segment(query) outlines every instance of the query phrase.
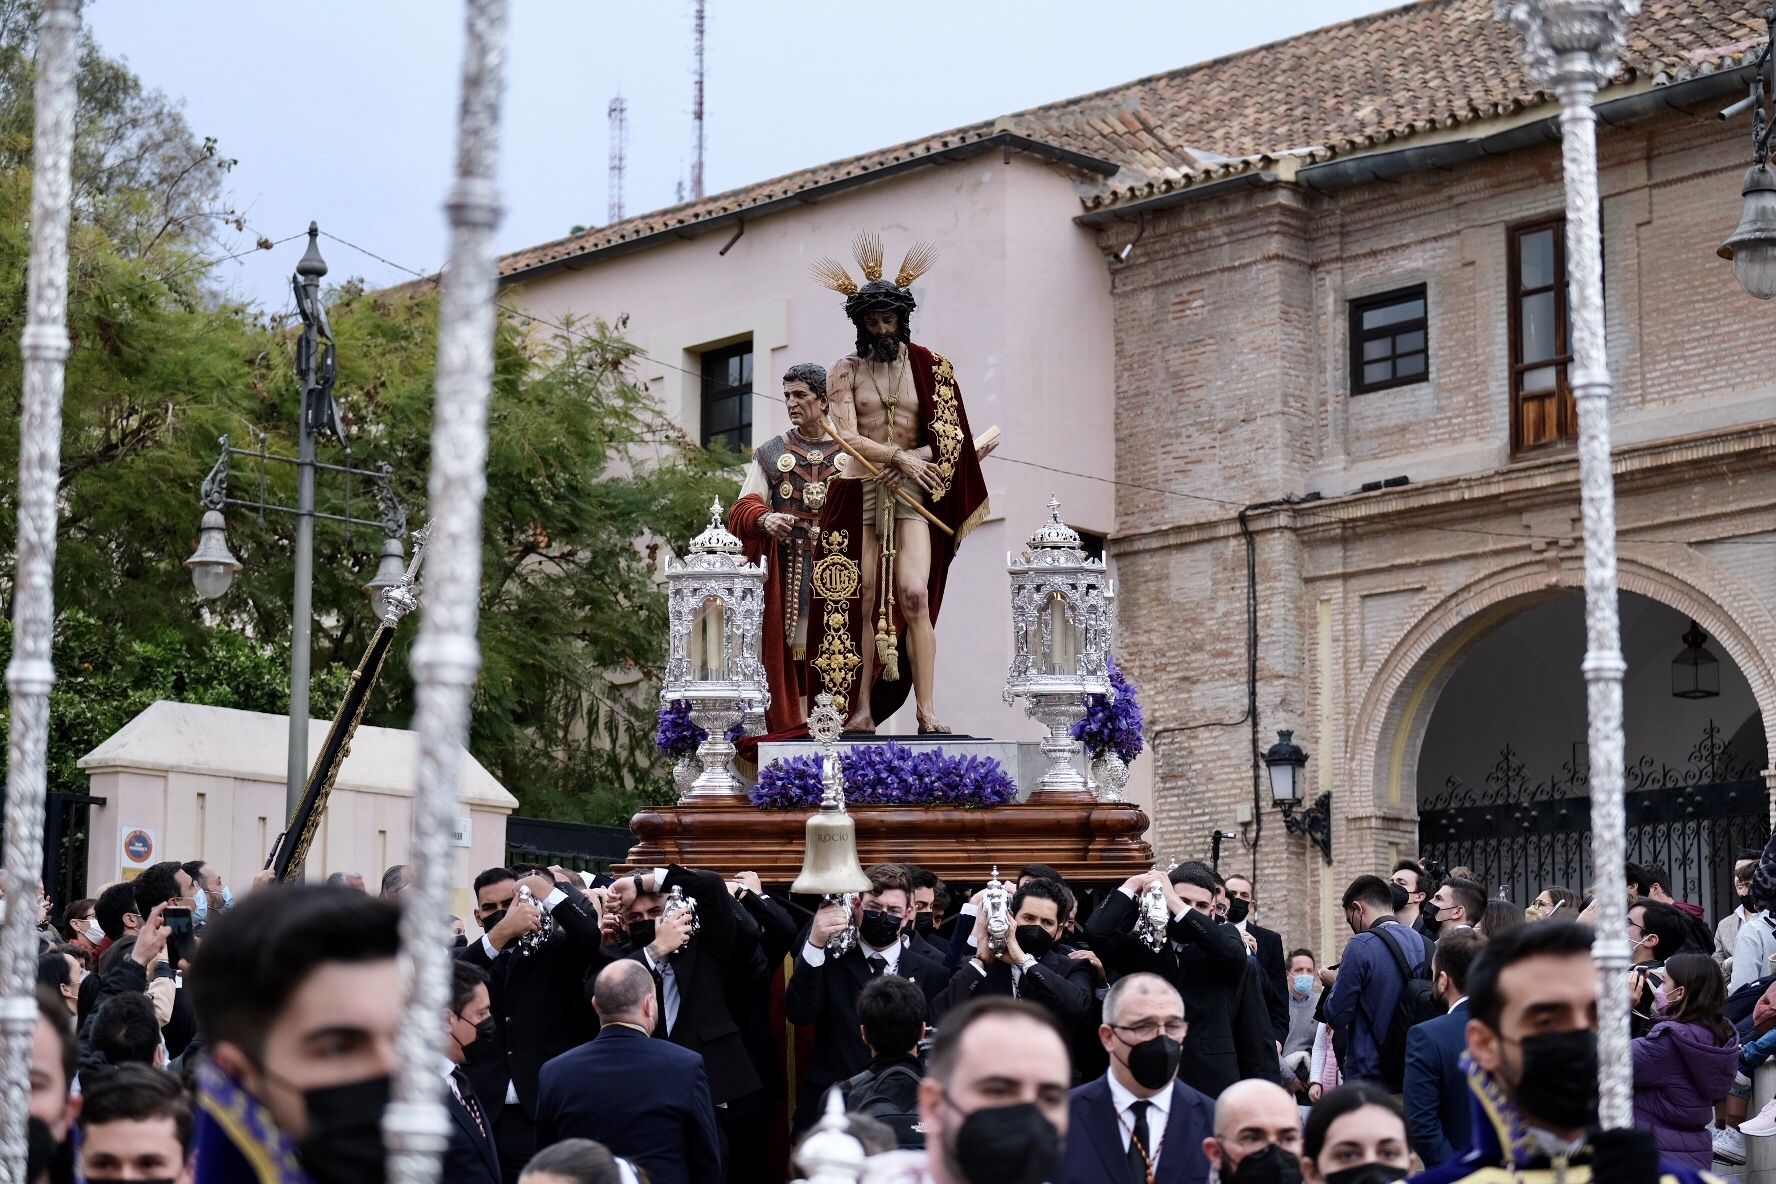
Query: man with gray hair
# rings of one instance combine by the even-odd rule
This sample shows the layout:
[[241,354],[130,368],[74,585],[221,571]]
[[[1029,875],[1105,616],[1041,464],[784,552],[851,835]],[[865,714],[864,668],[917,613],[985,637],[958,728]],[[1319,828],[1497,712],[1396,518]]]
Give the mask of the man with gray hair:
[[834,464],[843,453],[827,431],[827,371],[814,363],[797,363],[783,374],[783,393],[792,429],[756,446],[739,496],[728,512],[727,528],[743,542],[748,559],[765,561],[767,573],[761,655],[772,697],[765,720],[768,733],[791,730],[805,721],[807,710],[807,650],[818,647],[818,635],[810,644],[812,571],[819,554],[819,517],[831,479],[841,474]]
[[638,961],[622,960],[607,965],[594,980],[592,1002],[602,1025],[595,1039],[547,1062],[540,1072],[536,1117],[538,1147],[545,1147],[568,1138],[590,1138],[646,1172],[653,1184],[697,1184],[724,1179],[715,1114],[702,1056],[668,1041],[652,1039],[659,1008],[653,974]]
[[1111,1063],[1107,1074],[1070,1091],[1069,1139],[1058,1184],[1084,1184],[1099,1181],[1133,1182],[1202,1179],[1208,1171],[1204,1145],[1212,1141],[1214,1108],[1213,1099],[1176,1079],[1183,1039],[1188,1029],[1183,1000],[1174,986],[1157,974],[1139,972],[1118,979],[1105,995],[1098,1035]]

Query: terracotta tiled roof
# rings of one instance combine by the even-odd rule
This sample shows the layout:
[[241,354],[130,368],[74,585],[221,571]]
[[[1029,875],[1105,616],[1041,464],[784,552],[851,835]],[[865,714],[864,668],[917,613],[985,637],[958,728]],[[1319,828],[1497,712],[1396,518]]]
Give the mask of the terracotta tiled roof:
[[[630,219],[508,255],[500,261],[505,276],[754,207],[846,179],[942,154],[1006,132],[1117,166],[1116,174],[1091,186],[1082,199],[1088,209],[1140,198],[1194,182],[1258,168],[1284,156],[1331,157],[1549,102],[1526,78],[1511,32],[1494,16],[1493,0],[1420,0],[1414,3],[1213,60],[806,170]],[[1744,65],[1754,57],[1767,36],[1760,5],[1732,0],[1647,0],[1631,22],[1617,82],[1663,85]]]

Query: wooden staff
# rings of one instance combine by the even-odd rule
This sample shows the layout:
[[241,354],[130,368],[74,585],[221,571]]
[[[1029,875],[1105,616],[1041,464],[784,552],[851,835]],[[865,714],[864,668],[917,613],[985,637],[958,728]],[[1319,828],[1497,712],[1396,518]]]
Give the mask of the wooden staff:
[[[925,507],[915,495],[898,486],[891,489],[895,496],[913,509],[930,524],[941,530],[948,536],[953,537],[954,531]],[[868,475],[879,480],[883,472],[847,443],[828,419],[823,418],[823,424],[840,448],[859,463]]]

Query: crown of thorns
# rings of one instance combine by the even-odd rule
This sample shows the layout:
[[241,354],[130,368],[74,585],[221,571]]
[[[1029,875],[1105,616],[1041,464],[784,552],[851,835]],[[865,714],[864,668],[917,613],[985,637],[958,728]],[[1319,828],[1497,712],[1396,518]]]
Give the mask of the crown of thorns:
[[[854,239],[852,245],[853,256],[862,272],[866,283],[879,293],[883,287],[884,254],[880,236],[872,232],[860,232]],[[926,241],[914,242],[907,252],[892,284],[903,292],[909,303],[912,295],[906,290],[935,264],[938,255],[934,245]],[[862,289],[844,265],[826,255],[814,260],[810,269],[812,277],[823,286],[849,298],[857,297]]]

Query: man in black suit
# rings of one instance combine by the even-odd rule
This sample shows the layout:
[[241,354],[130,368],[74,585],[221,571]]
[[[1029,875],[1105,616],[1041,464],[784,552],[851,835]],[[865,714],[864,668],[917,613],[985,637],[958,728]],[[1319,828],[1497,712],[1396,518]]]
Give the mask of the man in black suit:
[[496,1039],[487,975],[477,967],[459,959],[452,963],[452,994],[444,1017],[446,1036],[444,1073],[448,1087],[446,1103],[452,1122],[441,1178],[455,1184],[500,1184],[501,1172],[492,1127],[463,1068],[472,1048],[485,1053]]
[[[761,1081],[729,1005],[729,985],[737,968],[737,908],[723,879],[717,873],[674,866],[620,876],[611,886],[612,905],[622,911],[627,929],[621,956],[640,962],[653,974],[659,993],[659,1028],[653,1034],[701,1055],[718,1117],[728,1141],[750,1147],[763,1128],[767,1115]],[[699,932],[692,938],[688,909],[665,917],[666,896],[676,889],[694,903]],[[761,1179],[750,1174],[763,1166],[754,1152],[745,1157],[731,1156],[734,1167],[745,1169],[729,1183]],[[748,941],[748,961],[758,938]]]
[[[1255,1077],[1275,1082],[1280,1070],[1257,975],[1237,928],[1216,922],[1212,914],[1217,886],[1213,871],[1197,861],[1180,864],[1170,874],[1151,872],[1134,876],[1105,898],[1086,924],[1091,945],[1109,971],[1117,977],[1141,971],[1158,974],[1180,990],[1190,1019],[1179,1076],[1184,1082],[1212,1098],[1241,1078]],[[1150,882],[1162,888],[1170,915],[1165,941],[1156,952],[1136,937],[1137,902]]]
[[1276,1043],[1280,1044],[1286,1040],[1290,1022],[1285,962],[1281,935],[1258,924],[1250,918],[1256,907],[1254,886],[1249,877],[1236,873],[1225,878],[1225,889],[1228,899],[1227,921],[1239,929],[1255,959],[1263,992],[1265,1007]]
[[[855,1001],[867,980],[881,974],[893,974],[915,981],[930,1002],[941,994],[950,976],[942,962],[927,957],[919,947],[903,941],[901,932],[911,913],[908,875],[901,864],[878,864],[866,870],[872,887],[857,897],[849,912],[835,901],[823,905],[797,945],[791,976],[784,995],[784,1011],[789,1023],[814,1026],[813,1051],[798,1092],[795,1125],[796,1132],[809,1128],[821,1114],[820,1102],[828,1087],[865,1069],[871,1057],[862,1037]],[[841,956],[827,956],[831,939],[854,923],[857,927],[857,941]]]
[[[485,870],[474,880],[475,916],[485,934],[456,953],[459,958],[488,972],[496,1035],[491,1055],[479,1056],[465,1068],[485,1115],[493,1125],[504,1184],[514,1184],[536,1148],[534,1114],[538,1074],[543,1063],[592,1037],[597,1023],[587,1002],[583,984],[590,968],[608,959],[602,953],[599,905],[562,877],[553,883],[542,874],[519,879],[511,869],[500,867]],[[554,934],[539,948],[527,951],[518,939],[542,928],[544,910],[554,920]],[[542,910],[515,898],[521,882],[537,898]]]
[[927,869],[913,865],[907,865],[911,887],[912,919],[908,935],[913,942],[922,945],[923,952],[932,957],[947,961],[948,945],[940,939],[936,928],[948,903],[948,889],[937,876]]
[[653,1184],[710,1184],[724,1180],[715,1112],[702,1056],[668,1041],[649,1037],[659,1023],[655,980],[643,963],[625,958],[606,967],[595,978],[593,1002],[603,1026],[595,1039],[548,1062],[541,1070],[536,1104],[539,1146],[571,1138],[590,1138],[646,1172]]
[[1105,997],[1099,1037],[1111,1060],[1108,1073],[1071,1091],[1066,1155],[1056,1184],[1147,1184],[1196,1184],[1207,1179],[1208,1167],[1202,1141],[1213,1134],[1213,1100],[1176,1079],[1187,1023],[1182,998],[1171,985],[1155,974],[1136,973],[1117,980]]
[[930,1015],[937,1024],[951,1007],[980,995],[1006,995],[1024,998],[1048,1007],[1064,1030],[1075,1031],[1089,1013],[1093,999],[1094,981],[1090,965],[1065,957],[1054,949],[1062,920],[1070,903],[1065,889],[1051,880],[1032,879],[1009,901],[1012,925],[1003,952],[994,952],[985,934],[985,916],[976,916],[974,930],[975,955],[955,972],[945,990],[932,1002]]
[[1466,985],[1470,969],[1485,943],[1473,930],[1455,931],[1438,943],[1432,960],[1433,988],[1449,1012],[1416,1025],[1408,1030],[1403,1088],[1403,1099],[1411,1145],[1428,1168],[1455,1157],[1469,1146],[1471,1093],[1461,1059],[1467,1048],[1466,1029],[1470,1017]]

